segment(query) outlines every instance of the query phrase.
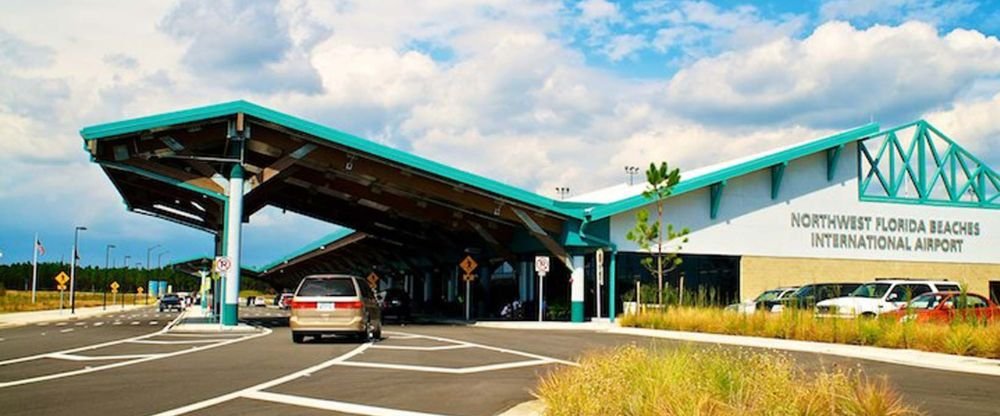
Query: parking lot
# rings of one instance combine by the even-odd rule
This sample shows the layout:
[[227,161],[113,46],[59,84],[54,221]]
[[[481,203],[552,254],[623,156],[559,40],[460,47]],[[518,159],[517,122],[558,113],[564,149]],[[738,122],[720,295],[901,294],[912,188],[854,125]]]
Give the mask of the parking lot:
[[[383,341],[362,344],[333,337],[293,345],[287,326],[287,312],[271,308],[248,308],[240,311],[246,322],[261,325],[265,331],[254,335],[180,334],[160,333],[156,326],[143,335],[123,332],[125,342],[98,340],[107,346],[66,353],[82,361],[60,360],[56,350],[47,352],[48,357],[0,366],[0,379],[4,382],[29,379],[44,374],[66,374],[89,366],[92,370],[20,384],[0,384],[0,407],[8,414],[212,414],[345,414],[396,415],[405,414],[472,415],[498,414],[522,402],[534,399],[532,392],[540,375],[571,365],[585,352],[632,343],[653,348],[682,348],[682,342],[590,331],[497,329],[461,325],[431,324],[387,325]],[[996,378],[804,353],[789,353],[806,369],[835,366],[863,369],[868,375],[888,378],[906,398],[932,414],[999,414],[994,402],[1000,391]],[[14,330],[0,330],[1,337]],[[129,364],[101,368],[116,363]]]

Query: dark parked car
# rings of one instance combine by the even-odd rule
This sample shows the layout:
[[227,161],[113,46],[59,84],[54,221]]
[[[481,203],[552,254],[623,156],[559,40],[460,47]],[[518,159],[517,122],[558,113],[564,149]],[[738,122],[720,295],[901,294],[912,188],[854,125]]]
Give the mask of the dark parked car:
[[183,301],[179,295],[173,293],[169,293],[164,295],[160,298],[159,309],[160,312],[164,312],[166,310],[171,310],[175,309],[178,311],[182,311],[184,307]]
[[840,283],[823,283],[807,284],[802,286],[797,290],[791,294],[779,300],[769,301],[765,305],[773,312],[778,312],[786,308],[811,309],[819,302],[828,299],[847,296],[860,286],[860,283],[850,283],[842,282]]
[[379,296],[382,313],[383,318],[387,316],[391,316],[398,321],[410,320],[410,300],[409,296],[403,289],[393,288],[380,292]]

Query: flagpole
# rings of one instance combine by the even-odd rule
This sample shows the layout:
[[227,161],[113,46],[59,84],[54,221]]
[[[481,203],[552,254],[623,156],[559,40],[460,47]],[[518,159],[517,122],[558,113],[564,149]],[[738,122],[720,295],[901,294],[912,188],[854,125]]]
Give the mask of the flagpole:
[[34,243],[32,248],[33,254],[33,261],[32,284],[32,303],[34,304],[36,301],[37,268],[38,252],[38,233],[35,234]]

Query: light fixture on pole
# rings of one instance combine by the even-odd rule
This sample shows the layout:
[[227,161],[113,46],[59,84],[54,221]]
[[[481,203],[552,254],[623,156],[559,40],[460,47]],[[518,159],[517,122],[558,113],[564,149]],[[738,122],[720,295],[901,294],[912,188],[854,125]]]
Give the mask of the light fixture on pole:
[[628,176],[629,180],[629,185],[634,185],[634,176],[638,174],[640,170],[638,167],[634,166],[625,166],[625,171]]
[[146,269],[148,270],[150,266],[150,260],[151,252],[157,248],[161,247],[161,244],[157,244],[147,249],[147,257],[145,265],[146,265]]
[[570,188],[566,187],[556,187],[556,192],[560,195],[560,199],[565,199],[565,197],[569,194],[570,190]]
[[[158,254],[158,260],[157,265],[158,263],[158,269],[162,269],[162,259],[163,255],[168,254],[171,252],[168,250]],[[169,256],[168,259],[169,261]]]
[[117,247],[111,243],[106,246],[106,260],[104,273],[105,275],[105,279],[103,287],[103,310],[106,310],[107,301],[107,293],[108,281],[110,276],[110,272],[109,267],[111,250]]
[[87,231],[87,228],[82,226],[77,226],[74,230],[74,240],[72,257],[71,261],[70,292],[71,314],[75,314],[75,271],[79,257],[79,231]]

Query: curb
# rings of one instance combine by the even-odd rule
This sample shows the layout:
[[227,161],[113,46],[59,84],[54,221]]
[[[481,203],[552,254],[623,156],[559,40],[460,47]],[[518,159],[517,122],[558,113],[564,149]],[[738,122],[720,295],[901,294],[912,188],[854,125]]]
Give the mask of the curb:
[[[27,319],[22,322],[0,322],[0,329],[7,329],[41,323],[65,320],[72,321],[116,313],[127,312],[148,307],[153,305],[127,305],[126,309],[104,310],[93,312],[89,312],[79,315],[66,315],[42,316],[35,318],[31,318]],[[48,312],[54,310],[44,310],[42,311],[20,312],[14,312],[10,314],[40,312]],[[4,319],[4,314],[0,316],[0,320]]]
[[743,336],[635,328],[615,328],[604,332],[614,334],[631,335],[703,343],[734,345],[757,348],[824,354],[921,368],[1000,377],[1000,360],[947,354],[907,349],[896,349],[866,346]]
[[539,416],[545,414],[546,406],[542,400],[537,399],[535,400],[527,401],[519,404],[499,414],[499,416]]

